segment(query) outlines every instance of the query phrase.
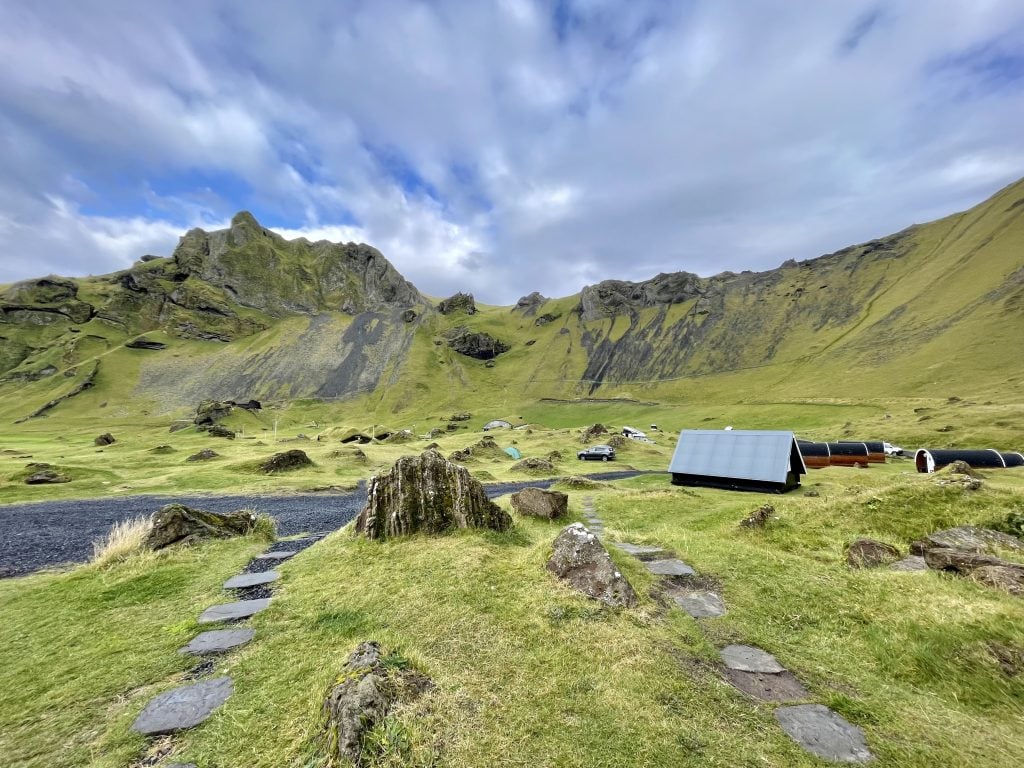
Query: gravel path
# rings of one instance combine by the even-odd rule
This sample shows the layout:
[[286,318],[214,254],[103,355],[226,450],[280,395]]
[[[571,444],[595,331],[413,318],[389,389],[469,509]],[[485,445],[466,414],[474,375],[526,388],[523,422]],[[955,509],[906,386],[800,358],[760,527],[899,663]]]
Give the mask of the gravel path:
[[[170,497],[147,495],[0,505],[0,577],[26,573],[45,567],[88,560],[92,553],[92,542],[105,536],[115,522],[138,516],[151,514],[172,501],[215,512],[228,512],[243,508],[251,508],[277,519],[280,536],[333,531],[350,522],[365,504],[366,495],[365,484],[356,490],[346,494],[317,494],[261,496],[219,495]],[[489,496],[493,498],[527,487],[549,487],[555,480],[528,480],[519,482],[484,484]],[[646,473],[634,471],[617,471],[586,475],[594,479],[621,479]]]

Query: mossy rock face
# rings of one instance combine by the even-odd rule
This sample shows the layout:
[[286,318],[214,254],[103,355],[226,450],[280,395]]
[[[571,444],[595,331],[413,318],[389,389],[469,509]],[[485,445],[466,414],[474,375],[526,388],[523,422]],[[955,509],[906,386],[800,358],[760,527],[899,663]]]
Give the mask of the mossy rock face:
[[367,503],[356,520],[356,531],[371,539],[420,533],[437,534],[460,528],[484,528],[499,531],[507,530],[513,524],[510,515],[488,499],[482,485],[463,467],[448,461],[437,451],[429,450],[418,456],[401,457],[391,469],[372,478],[369,485]]
[[459,292],[448,298],[441,301],[437,307],[439,312],[445,315],[452,314],[456,312],[462,312],[468,315],[476,314],[477,311],[473,295],[465,293]]
[[183,543],[206,538],[223,538],[246,534],[253,530],[257,518],[253,513],[242,510],[226,514],[208,512],[173,503],[165,506],[154,515],[152,528],[146,540],[146,546],[155,550],[177,543]]
[[265,473],[270,474],[294,470],[313,465],[312,461],[303,450],[293,449],[287,451],[275,454],[260,465],[260,470]]

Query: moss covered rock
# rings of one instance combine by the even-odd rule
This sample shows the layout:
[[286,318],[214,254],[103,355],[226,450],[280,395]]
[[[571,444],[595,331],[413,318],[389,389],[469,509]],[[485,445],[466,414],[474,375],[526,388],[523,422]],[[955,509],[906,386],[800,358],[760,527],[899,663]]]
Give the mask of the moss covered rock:
[[287,451],[275,454],[260,465],[260,470],[269,474],[295,470],[304,467],[313,465],[312,461],[304,451],[297,449],[293,449]]
[[146,546],[152,549],[160,549],[175,543],[183,543],[205,538],[223,538],[246,534],[252,531],[256,522],[256,514],[245,510],[224,514],[194,509],[181,504],[173,503],[162,507],[153,518],[153,524],[146,541]]
[[429,450],[418,456],[401,457],[392,468],[373,477],[369,485],[367,503],[356,519],[356,531],[371,539],[414,534],[418,532],[436,534],[459,528],[484,528],[500,531],[507,530],[513,524],[510,515],[488,499],[482,485],[463,467],[448,461],[437,451]]

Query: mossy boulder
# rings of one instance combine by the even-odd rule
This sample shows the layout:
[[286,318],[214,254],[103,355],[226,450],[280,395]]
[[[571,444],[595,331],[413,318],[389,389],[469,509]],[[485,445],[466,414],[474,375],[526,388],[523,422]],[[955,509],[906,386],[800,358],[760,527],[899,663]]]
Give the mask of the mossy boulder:
[[185,461],[192,462],[205,461],[217,458],[221,455],[211,449],[204,449],[187,457]]
[[312,461],[304,451],[297,449],[293,449],[287,451],[275,454],[264,462],[260,464],[260,470],[265,473],[270,474],[296,470],[305,467],[314,465]]
[[547,474],[555,471],[554,465],[546,459],[532,457],[528,457],[511,466],[511,470],[521,472],[540,474]]
[[473,295],[465,293],[459,292],[448,298],[441,301],[437,308],[440,313],[446,315],[452,314],[456,312],[462,312],[468,315],[476,314],[477,311]]
[[205,511],[191,508],[181,504],[174,503],[163,506],[154,516],[152,527],[147,537],[146,546],[151,549],[157,550],[176,543],[185,543],[201,539],[214,538],[224,538],[246,534],[252,531],[256,523],[256,515],[250,511],[242,510],[226,514]]
[[44,469],[28,476],[24,482],[29,485],[52,484],[58,484],[70,482],[71,478],[67,475],[51,469]]
[[229,415],[233,407],[230,403],[213,400],[203,400],[197,408],[193,423],[199,426],[206,426],[216,424]]
[[490,360],[510,349],[509,345],[483,332],[474,332],[465,327],[459,327],[449,331],[446,335],[448,346],[460,354],[481,360]]
[[510,499],[513,509],[521,515],[537,517],[549,520],[557,520],[566,516],[568,509],[568,497],[565,493],[530,487],[523,489],[511,495]]
[[482,485],[463,467],[448,461],[438,451],[428,450],[417,456],[403,456],[390,469],[375,476],[370,480],[367,503],[356,519],[356,531],[371,539],[408,535],[416,533],[439,534],[459,528],[482,528],[500,531],[507,530],[513,524],[510,515],[488,499]]
[[105,433],[98,436],[94,440],[94,445],[102,447],[107,446],[112,444],[117,441],[111,433]]

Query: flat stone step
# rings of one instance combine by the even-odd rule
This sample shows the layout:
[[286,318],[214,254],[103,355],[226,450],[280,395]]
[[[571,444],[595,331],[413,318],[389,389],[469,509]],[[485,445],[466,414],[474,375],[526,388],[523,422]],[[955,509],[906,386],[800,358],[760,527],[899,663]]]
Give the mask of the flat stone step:
[[696,575],[696,571],[691,567],[682,561],[677,559],[665,559],[661,560],[652,560],[644,563],[647,570],[656,575],[671,576],[675,576]]
[[223,586],[224,589],[241,589],[273,582],[280,578],[280,574],[276,571],[271,570],[262,572],[242,574],[234,576],[226,581]]
[[270,598],[261,598],[263,599],[245,600],[211,606],[202,613],[198,619],[198,623],[213,623],[222,621],[246,618],[266,609],[270,603]]
[[292,557],[298,553],[297,551],[287,550],[281,550],[283,551],[266,552],[256,556],[254,559],[263,559],[284,560]]
[[896,571],[910,572],[927,571],[928,567],[923,556],[909,555],[903,559],[891,564],[890,569]]
[[225,676],[180,687],[160,694],[148,703],[132,725],[132,730],[148,736],[169,734],[196,726],[208,718],[210,714],[227,700],[233,691],[233,685],[230,677]]
[[694,591],[672,596],[675,603],[692,617],[697,618],[719,617],[726,614],[726,607],[722,598],[713,592],[705,591]]
[[755,647],[744,645],[731,645],[721,649],[720,654],[726,666],[730,669],[748,672],[775,674],[787,671],[773,655]]
[[760,700],[784,703],[809,700],[812,696],[793,674],[789,671],[773,674],[769,674],[743,671],[725,668],[723,673],[727,681],[744,694]]
[[666,554],[666,550],[658,546],[646,545],[639,545],[626,542],[615,542],[613,546],[635,557],[663,555]]
[[207,631],[198,635],[186,646],[180,649],[180,653],[191,655],[219,654],[248,643],[252,640],[255,634],[255,630],[250,628],[239,628],[241,629],[218,630]]
[[778,708],[774,714],[781,727],[794,741],[810,753],[827,760],[850,763],[863,763],[872,760],[873,756],[866,744],[862,730],[851,724],[835,712],[820,704],[807,704]]

